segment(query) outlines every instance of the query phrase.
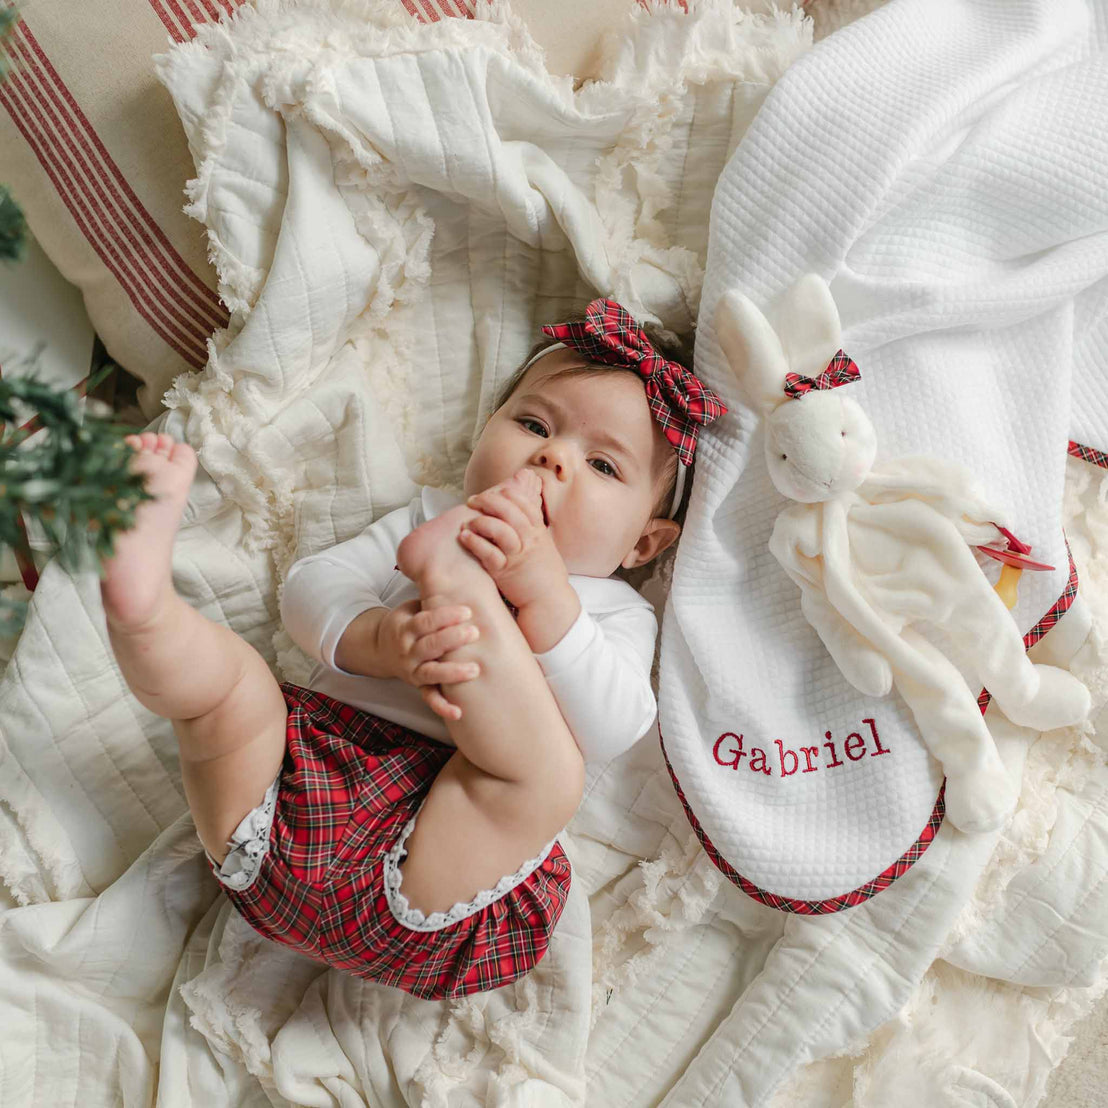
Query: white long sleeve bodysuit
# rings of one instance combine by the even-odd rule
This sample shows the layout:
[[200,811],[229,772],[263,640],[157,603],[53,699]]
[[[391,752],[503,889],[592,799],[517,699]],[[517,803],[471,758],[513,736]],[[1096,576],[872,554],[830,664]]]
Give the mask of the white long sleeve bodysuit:
[[[416,688],[398,679],[381,679],[348,673],[336,667],[333,654],[351,620],[367,609],[381,606],[391,608],[419,596],[417,587],[396,568],[396,551],[402,539],[412,530],[462,501],[446,491],[425,487],[408,505],[381,517],[358,536],[325,551],[296,561],[288,573],[281,601],[281,617],[292,639],[317,662],[306,687],[444,742],[452,743],[444,721],[427,706]],[[582,611],[557,645],[534,656],[586,761],[607,761],[624,752],[647,731],[655,718],[656,704],[649,680],[658,625],[652,605],[623,580],[572,575],[568,578],[582,603]]]

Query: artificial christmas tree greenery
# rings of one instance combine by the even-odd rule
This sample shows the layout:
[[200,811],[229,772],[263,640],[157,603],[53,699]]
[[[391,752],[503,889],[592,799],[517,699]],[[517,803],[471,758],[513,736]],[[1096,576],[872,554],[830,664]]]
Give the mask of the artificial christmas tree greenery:
[[25,245],[25,222],[21,211],[12,198],[7,188],[0,183],[0,259],[10,262],[21,260]]
[[[16,548],[22,540],[24,523],[36,523],[65,568],[74,571],[100,570],[101,562],[113,553],[115,535],[134,526],[134,510],[140,502],[151,498],[144,488],[142,478],[129,472],[130,448],[121,440],[135,429],[114,423],[84,407],[72,390],[53,387],[29,376],[0,380],[0,543]],[[27,603],[0,598],[0,634],[12,634],[22,625]],[[39,427],[42,436],[22,448],[19,444]],[[17,424],[33,408],[35,417],[21,426]]]

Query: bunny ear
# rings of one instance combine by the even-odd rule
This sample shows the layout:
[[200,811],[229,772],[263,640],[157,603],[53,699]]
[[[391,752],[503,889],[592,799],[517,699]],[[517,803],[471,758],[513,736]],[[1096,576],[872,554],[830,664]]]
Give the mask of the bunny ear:
[[735,290],[729,290],[718,303],[715,316],[717,338],[731,368],[752,404],[767,413],[787,399],[784,389],[786,375],[789,371],[789,365],[777,334],[765,317],[747,297]]
[[827,283],[818,275],[810,272],[798,280],[782,297],[777,314],[783,346],[791,369],[805,376],[818,377],[841,347],[841,324],[836,306]]

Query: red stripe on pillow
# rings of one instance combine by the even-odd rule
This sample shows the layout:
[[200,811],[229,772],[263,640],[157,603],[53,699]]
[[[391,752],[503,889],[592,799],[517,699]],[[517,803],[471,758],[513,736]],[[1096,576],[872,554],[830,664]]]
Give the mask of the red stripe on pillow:
[[177,24],[171,15],[165,10],[164,6],[155,0],[151,0],[151,6],[169,33],[174,42],[179,42],[184,41],[187,36],[183,30]]
[[177,29],[173,32],[176,42],[189,41],[193,37],[192,24],[196,21],[188,16],[186,12],[182,9],[178,0],[167,0],[166,3],[151,3],[156,10],[161,9],[163,22],[166,22],[166,17],[173,19]]
[[190,4],[188,0],[169,0],[170,5],[178,10],[189,37],[193,37],[193,26],[198,23],[205,23],[209,21],[203,13],[194,4]]
[[217,22],[223,14],[232,14],[244,0],[180,0],[148,0],[150,6],[177,43],[188,41],[195,37],[194,25],[210,22]]
[[57,111],[58,138],[86,171],[113,223],[131,241],[136,258],[148,263],[154,273],[169,272],[169,279],[160,281],[173,298],[168,303],[186,326],[203,340],[213,329],[227,325],[228,314],[218,298],[190,269],[169,242],[157,222],[145,209],[24,21],[20,21],[11,42],[18,47],[26,63],[19,70],[28,80],[32,78],[44,90]]
[[36,155],[44,171],[54,185],[56,191],[69,210],[74,221],[107,269],[115,276],[136,309],[158,335],[189,364],[199,369],[204,363],[191,337],[183,337],[153,314],[147,298],[139,294],[128,274],[122,268],[117,253],[104,243],[101,231],[86,221],[87,210],[78,198],[69,193],[70,181],[54,158],[54,144],[32,123],[33,97],[28,99],[32,107],[25,106],[21,80],[10,71],[7,81],[0,88],[0,102],[9,112],[15,125]]
[[118,240],[111,222],[98,207],[79,171],[61,149],[41,108],[41,96],[21,78],[13,82],[12,103],[23,109],[23,118],[16,121],[40,162],[86,239],[150,324],[190,365],[199,368],[206,360],[205,337],[195,325],[170,308],[136,265],[133,252]]
[[166,259],[141,224],[134,218],[119,190],[114,188],[103,163],[93,152],[44,74],[32,64],[21,67],[24,84],[42,121],[43,111],[53,126],[52,142],[76,181],[83,176],[79,186],[114,244],[120,247],[131,268],[144,280],[152,278],[164,289],[164,295],[151,288],[154,294],[161,297],[169,315],[187,332],[198,338],[203,348],[205,338],[220,325],[219,314],[182,284],[178,274],[166,275]]
[[435,3],[435,0],[418,0],[425,13],[424,22],[433,22],[441,20],[444,16],[440,4]]

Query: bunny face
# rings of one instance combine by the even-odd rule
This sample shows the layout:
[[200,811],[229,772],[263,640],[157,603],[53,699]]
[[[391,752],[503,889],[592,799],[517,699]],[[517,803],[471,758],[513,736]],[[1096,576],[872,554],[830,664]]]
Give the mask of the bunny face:
[[876,453],[876,436],[872,425],[860,406],[838,389],[811,392],[780,404],[766,415],[766,452],[769,474],[776,488],[787,497],[798,502],[812,503],[830,500],[857,487],[864,479],[871,467]]

